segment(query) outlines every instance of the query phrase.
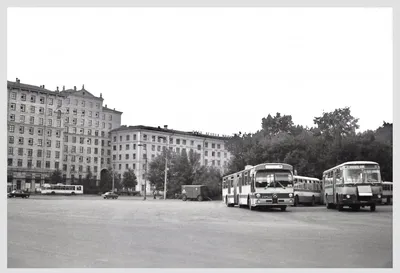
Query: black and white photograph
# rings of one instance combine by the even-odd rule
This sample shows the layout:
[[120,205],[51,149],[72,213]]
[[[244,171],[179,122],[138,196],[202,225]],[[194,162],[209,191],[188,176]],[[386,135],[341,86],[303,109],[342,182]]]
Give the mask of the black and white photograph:
[[4,108],[7,147],[6,190],[6,268],[11,269],[82,269],[92,268],[179,269],[236,268],[247,269],[290,268],[354,268],[393,268],[393,166],[393,9],[389,7],[193,7],[183,6],[89,7],[16,6],[6,8],[7,93]]

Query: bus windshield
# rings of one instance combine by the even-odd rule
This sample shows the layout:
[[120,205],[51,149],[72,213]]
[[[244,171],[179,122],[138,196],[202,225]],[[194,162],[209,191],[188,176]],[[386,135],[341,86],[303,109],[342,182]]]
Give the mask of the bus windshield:
[[345,169],[344,172],[344,182],[347,183],[378,183],[381,181],[380,172],[378,169]]
[[288,187],[292,187],[293,181],[293,177],[290,171],[286,171],[282,170],[278,171],[267,170],[263,170],[261,171],[257,171],[255,178],[255,187],[263,188],[270,187],[284,187],[282,188]]

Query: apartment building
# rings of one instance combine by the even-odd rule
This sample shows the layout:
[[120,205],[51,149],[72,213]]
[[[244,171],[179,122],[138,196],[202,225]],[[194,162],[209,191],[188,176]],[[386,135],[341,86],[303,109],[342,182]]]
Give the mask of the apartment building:
[[99,180],[101,169],[111,166],[111,141],[110,130],[120,127],[122,112],[103,106],[102,94],[98,97],[86,90],[83,85],[82,90],[72,89],[50,91],[44,85],[40,87],[21,83],[19,79],[14,82],[7,81],[8,99],[7,117],[8,129],[7,135],[8,147],[8,156],[7,181],[9,189],[28,189],[32,191],[48,181],[51,174],[55,169],[61,170],[64,181],[69,184],[78,182],[90,172],[95,180]]
[[[213,166],[221,170],[221,174],[227,168],[231,155],[224,145],[228,137],[208,134],[204,134],[197,132],[187,132],[168,129],[167,125],[163,128],[138,125],[140,126],[124,126],[111,130],[112,159],[111,159],[114,171],[121,177],[126,170],[133,169],[138,179],[137,191],[144,192],[145,182],[146,157],[147,159],[147,166],[158,155],[162,153],[163,149],[168,149],[179,153],[185,150],[188,152],[191,150],[200,154],[200,165]],[[146,189],[149,193],[151,188],[148,182]]]

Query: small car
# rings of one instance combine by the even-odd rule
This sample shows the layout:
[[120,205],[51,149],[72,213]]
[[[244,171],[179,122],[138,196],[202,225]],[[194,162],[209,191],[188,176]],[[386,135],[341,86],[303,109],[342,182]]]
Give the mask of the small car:
[[18,197],[24,198],[28,198],[30,197],[30,193],[22,191],[23,190],[13,190],[13,191],[7,194],[8,199],[9,198]]
[[113,192],[107,192],[102,195],[104,199],[117,199],[119,195]]

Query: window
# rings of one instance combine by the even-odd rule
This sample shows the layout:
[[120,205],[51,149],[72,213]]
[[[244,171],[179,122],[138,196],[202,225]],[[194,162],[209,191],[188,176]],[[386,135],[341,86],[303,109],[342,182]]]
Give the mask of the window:
[[18,159],[17,164],[18,167],[22,167],[22,159]]
[[20,110],[21,112],[25,112],[26,107],[23,103],[21,106],[20,104]]
[[14,143],[14,136],[9,136],[9,143],[12,144]]
[[201,150],[201,145],[198,145],[197,148],[199,150]]
[[61,143],[58,139],[56,142],[56,148],[60,148],[60,145]]
[[12,166],[13,164],[13,159],[12,158],[8,158],[8,166]]
[[46,158],[51,158],[51,151],[46,151]]
[[14,132],[15,130],[15,126],[13,125],[9,125],[9,132]]
[[122,155],[119,155],[119,160],[123,159],[122,158]]
[[[42,95],[39,100],[40,102],[40,104],[44,104],[45,100],[45,99]],[[51,106],[52,102],[52,99],[49,99],[49,103]],[[50,103],[51,100],[51,105]]]
[[39,160],[35,163],[37,163],[36,166],[37,168],[41,168],[41,161]]
[[131,145],[127,144],[126,145],[126,150],[129,150],[129,146]]
[[53,110],[52,109],[48,109],[48,115],[51,116],[53,115]]
[[31,113],[35,113],[35,106],[30,106],[30,111]]
[[130,159],[129,158],[129,154],[126,154],[125,157],[126,160]]
[[15,103],[11,103],[10,105],[10,109],[13,111],[17,110],[16,109],[16,104]]
[[215,143],[212,143],[212,148],[215,148]]
[[208,148],[208,142],[205,142],[204,146],[206,147],[204,148]]
[[180,145],[178,144],[180,144],[180,139],[176,139],[176,144]]
[[42,146],[43,144],[43,140],[42,139],[38,139],[38,146]]
[[24,126],[20,126],[19,128],[19,132],[20,134],[24,134]]
[[39,107],[39,114],[44,114],[44,108],[43,107]]
[[52,135],[52,130],[47,130],[47,136],[51,137]]
[[80,153],[83,153],[84,151],[84,147],[82,146],[79,147]]
[[32,115],[30,118],[30,124],[34,124],[34,117]]
[[47,147],[51,147],[51,140],[47,140],[46,145],[47,143]]
[[26,101],[26,94],[21,94],[21,99],[22,101]]
[[11,95],[11,99],[16,99],[16,94],[17,96],[16,92],[12,92]]
[[9,155],[13,155],[13,147],[8,147],[8,153]]
[[10,114],[10,121],[15,121],[15,114]]
[[33,138],[29,138],[28,141],[28,145],[32,146],[33,144]]

